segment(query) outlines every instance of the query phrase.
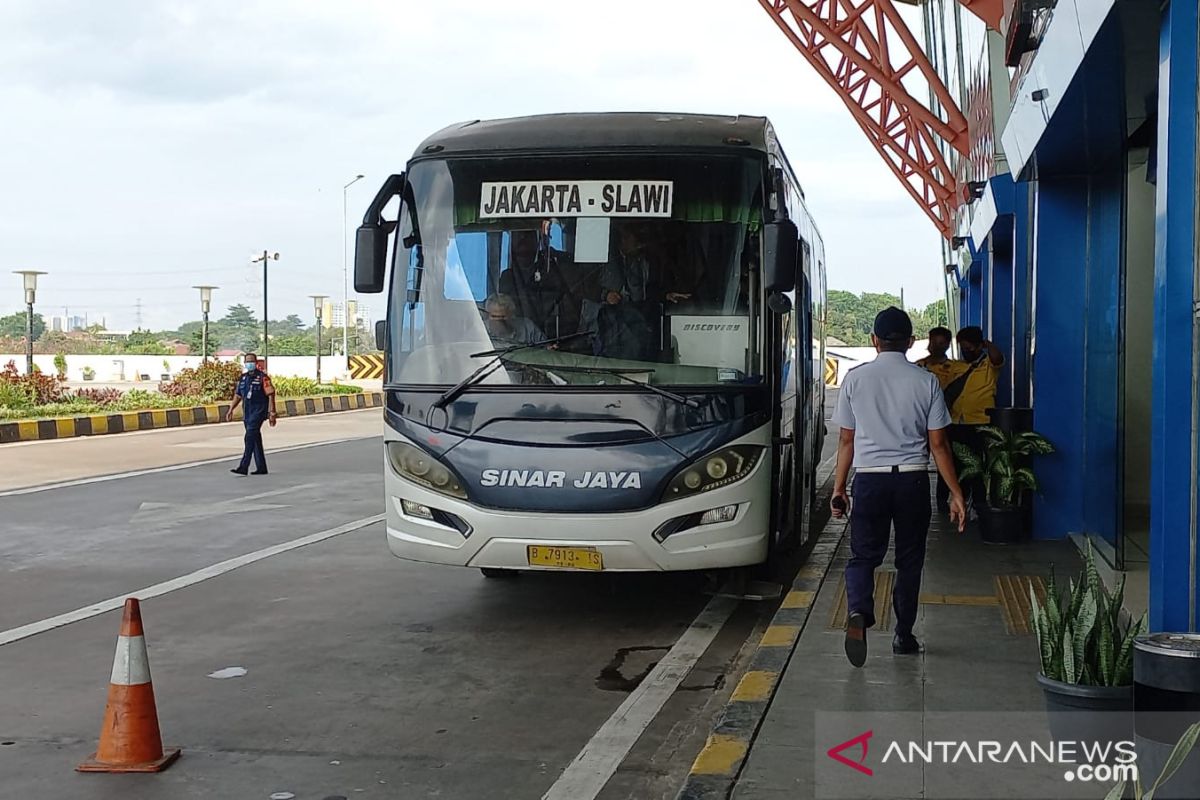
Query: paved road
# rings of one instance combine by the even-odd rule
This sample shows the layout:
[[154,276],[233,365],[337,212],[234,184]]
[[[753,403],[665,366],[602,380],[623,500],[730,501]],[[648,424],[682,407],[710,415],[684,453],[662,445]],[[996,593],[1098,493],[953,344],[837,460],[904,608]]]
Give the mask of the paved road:
[[[371,437],[274,454],[267,477],[236,479],[219,463],[0,497],[0,634],[126,594],[241,556],[360,521],[357,528],[146,599],[143,608],[164,738],[184,747],[185,758],[159,777],[77,775],[71,768],[95,747],[120,612],[106,611],[0,646],[0,798],[255,798],[288,791],[298,798],[357,797],[540,798],[708,604],[699,576],[529,575],[515,581],[489,581],[472,571],[407,563],[388,556],[381,525],[364,523],[381,509],[380,439]],[[641,738],[599,797],[672,797],[737,669],[742,645],[770,608],[742,603]],[[209,674],[231,665],[247,670],[242,678],[214,679]]]

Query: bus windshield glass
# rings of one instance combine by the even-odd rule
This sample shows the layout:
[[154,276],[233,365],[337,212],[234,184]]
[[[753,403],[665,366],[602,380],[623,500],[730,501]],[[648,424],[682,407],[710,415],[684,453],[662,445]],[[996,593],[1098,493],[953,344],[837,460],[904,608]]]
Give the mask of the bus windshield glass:
[[762,371],[756,337],[761,309],[755,297],[762,200],[762,163],[748,157],[659,156],[466,158],[417,162],[409,171],[392,273],[389,381],[394,386],[453,386],[485,363],[492,351],[559,338],[558,343],[517,349],[480,383],[552,386],[611,384],[632,385],[624,376],[652,384],[707,385],[759,383]]

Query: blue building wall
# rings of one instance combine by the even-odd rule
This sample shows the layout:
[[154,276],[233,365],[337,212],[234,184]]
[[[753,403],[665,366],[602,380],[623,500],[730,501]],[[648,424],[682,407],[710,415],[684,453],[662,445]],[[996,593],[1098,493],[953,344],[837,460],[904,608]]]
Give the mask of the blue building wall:
[[[998,391],[998,401],[1034,408],[1034,425],[1052,439],[1058,451],[1038,464],[1042,491],[1035,501],[1035,537],[1060,538],[1072,533],[1088,533],[1113,558],[1124,519],[1123,340],[1146,333],[1124,330],[1127,141],[1157,84],[1155,279],[1152,378],[1150,593],[1151,626],[1157,630],[1195,630],[1200,613],[1196,496],[1200,421],[1193,386],[1196,367],[1197,181],[1197,43],[1200,38],[1197,2],[1172,0],[1162,8],[1161,28],[1154,4],[1127,2],[1100,7],[1060,4],[1028,80],[1018,88],[1004,144],[1014,152],[1019,181],[1013,188],[1006,175],[992,178],[991,190],[998,199],[971,268],[960,283],[962,324],[979,324],[1009,354],[1008,385]],[[1037,110],[1024,91],[1044,78],[1053,100]],[[1157,83],[1146,48],[1159,29]],[[1077,50],[1073,29],[1087,30],[1082,53]]]
[[1197,219],[1196,181],[1197,55],[1198,22],[1196,0],[1172,0],[1164,10],[1161,29],[1157,150],[1155,293],[1152,396],[1153,412],[1151,454],[1151,553],[1150,604],[1151,628],[1158,630],[1195,630],[1200,611],[1197,607],[1197,552],[1194,514],[1196,482],[1194,457],[1196,423],[1192,384],[1195,370],[1194,321]]

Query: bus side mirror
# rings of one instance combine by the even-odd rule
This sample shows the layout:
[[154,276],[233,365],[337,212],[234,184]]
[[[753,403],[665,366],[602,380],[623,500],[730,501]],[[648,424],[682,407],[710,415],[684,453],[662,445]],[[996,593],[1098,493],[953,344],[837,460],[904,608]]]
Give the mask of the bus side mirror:
[[375,343],[375,348],[379,351],[384,351],[385,349],[387,334],[387,320],[376,320],[374,329]]
[[766,224],[763,233],[763,277],[764,287],[767,293],[788,292],[794,290],[796,283],[799,235],[797,226],[790,220],[785,219]]
[[386,267],[387,245],[388,236],[386,230],[380,226],[363,224],[356,230],[356,242],[354,272],[354,287],[356,292],[365,293],[378,293],[383,290]]
[[393,198],[401,194],[404,188],[405,177],[404,173],[390,175],[373,199],[364,216],[362,225],[356,230],[355,247],[354,278],[355,291],[362,293],[380,293],[384,287],[386,270],[388,235],[395,226],[394,222],[386,222],[382,216],[384,208]]

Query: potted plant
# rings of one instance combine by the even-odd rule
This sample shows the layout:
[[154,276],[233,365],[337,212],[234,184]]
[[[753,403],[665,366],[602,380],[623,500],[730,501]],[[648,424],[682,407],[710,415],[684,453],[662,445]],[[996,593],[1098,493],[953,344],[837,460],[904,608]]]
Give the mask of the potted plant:
[[65,354],[61,352],[55,354],[53,361],[57,375],[61,379],[65,379],[67,372],[67,359]]
[[1021,504],[1026,492],[1039,490],[1039,483],[1028,462],[1032,456],[1052,453],[1055,449],[1046,438],[1035,432],[1008,432],[994,426],[981,426],[980,431],[984,444],[983,454],[963,443],[955,441],[953,448],[959,468],[959,481],[981,479],[986,491],[986,498],[975,498],[979,511],[981,535],[984,541],[992,543],[1010,543],[1022,540],[1026,534]]
[[94,369],[90,366],[85,366],[82,370],[82,376],[84,381],[90,381],[94,380],[95,374]]
[[1052,568],[1043,599],[1030,587],[1031,621],[1040,655],[1040,669],[1037,679],[1043,693],[1053,735],[1056,740],[1086,740],[1115,741],[1132,739],[1133,679],[1134,640],[1146,627],[1146,615],[1133,622],[1123,613],[1124,575],[1112,594],[1102,585],[1090,543],[1084,553],[1084,565],[1078,580],[1071,580],[1065,592],[1060,591]]

